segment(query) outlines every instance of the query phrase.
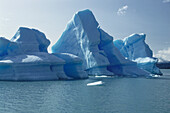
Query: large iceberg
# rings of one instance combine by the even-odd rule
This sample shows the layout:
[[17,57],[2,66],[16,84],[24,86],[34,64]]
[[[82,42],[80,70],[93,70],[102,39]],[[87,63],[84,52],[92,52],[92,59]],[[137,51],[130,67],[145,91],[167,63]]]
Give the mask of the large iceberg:
[[108,75],[131,76],[131,77],[146,76],[147,77],[153,74],[161,74],[160,70],[156,66],[157,59],[152,57],[152,52],[148,45],[145,42],[145,34],[135,34],[128,37],[123,40],[119,40],[113,41],[113,37],[111,36],[102,29],[100,27],[93,14],[90,10],[84,10],[76,13],[67,25],[65,30],[59,39],[52,48],[52,53],[50,54],[48,53],[47,48],[51,42],[46,38],[45,34],[35,29],[29,29],[21,26],[11,40],[0,37],[0,80],[48,80],[71,79],[81,79],[88,78],[88,75]]
[[[47,48],[51,42],[46,38],[45,34],[37,30],[28,28],[20,27],[16,34],[14,36],[11,40],[7,40],[7,39],[1,37],[0,40],[0,80],[48,80],[69,79],[75,79],[86,78],[88,77],[86,73],[82,68],[82,60],[76,56],[74,55],[61,53],[56,55],[57,54],[50,54],[47,52]],[[70,73],[67,72],[69,71]]]
[[146,35],[142,33],[140,34],[133,34],[127,37],[122,40],[115,40],[114,42],[115,48],[116,46],[124,57],[135,62],[137,62],[138,67],[147,71],[151,73],[152,74],[156,74],[160,75],[162,74],[158,67],[157,68],[156,64],[158,61],[158,59],[153,57],[153,53],[151,49],[149,47],[145,42]]
[[113,37],[108,34],[103,30],[100,27],[93,14],[90,10],[84,10],[76,13],[68,24],[65,30],[59,39],[52,48],[52,53],[70,53],[75,55],[78,56],[83,59],[84,63],[83,62],[83,67],[87,72],[88,74],[97,75],[114,75],[133,76],[148,76],[151,74],[150,73],[139,68],[138,69],[137,63],[136,63],[125,58],[115,46],[114,47],[113,41]]
[[[75,15],[72,20],[72,21],[69,22],[66,29],[60,38],[57,42],[52,48],[52,52],[55,53],[70,53],[78,56],[83,59],[83,63],[84,69],[88,69],[88,74],[93,74],[91,75],[98,74],[103,74],[112,75],[114,74],[107,70],[107,66],[109,65],[109,62],[107,58],[105,55],[104,51],[100,50],[99,50],[98,46],[100,42],[100,33],[97,28],[98,27],[98,23],[95,19],[94,15],[88,10],[86,11],[80,12],[76,14]],[[86,21],[87,19],[88,21],[88,22]]]

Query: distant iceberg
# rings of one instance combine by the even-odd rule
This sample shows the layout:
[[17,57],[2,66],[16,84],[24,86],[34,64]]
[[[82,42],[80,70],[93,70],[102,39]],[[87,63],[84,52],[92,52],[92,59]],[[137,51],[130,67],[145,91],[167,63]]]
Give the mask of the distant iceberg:
[[122,55],[126,58],[137,63],[138,67],[147,71],[151,73],[151,74],[162,75],[161,71],[160,70],[156,65],[158,61],[158,59],[153,57],[153,53],[151,49],[149,47],[145,42],[146,35],[143,33],[139,34],[133,34],[127,37],[122,40],[116,40],[114,41],[114,45],[118,48]]
[[[49,54],[47,51],[47,47],[49,46],[50,42],[43,33],[37,30],[28,28],[20,27],[16,34],[14,36],[11,40],[8,40],[4,38],[0,38],[0,80],[48,80],[69,79],[77,79],[86,78],[88,77],[86,73],[82,68],[82,60],[76,56],[74,55],[61,53],[56,55],[57,54]],[[70,73],[67,72],[69,71]]]
[[83,66],[86,71],[89,75],[110,75],[131,76],[136,77],[139,76],[150,76],[150,73],[142,69],[138,68],[137,63],[127,59],[120,53],[119,49],[116,48],[113,43],[113,37],[108,34],[103,30],[100,27],[93,14],[90,10],[84,10],[76,13],[73,17],[69,22],[65,30],[59,39],[52,48],[52,53],[70,53],[75,55],[78,56],[83,59]]

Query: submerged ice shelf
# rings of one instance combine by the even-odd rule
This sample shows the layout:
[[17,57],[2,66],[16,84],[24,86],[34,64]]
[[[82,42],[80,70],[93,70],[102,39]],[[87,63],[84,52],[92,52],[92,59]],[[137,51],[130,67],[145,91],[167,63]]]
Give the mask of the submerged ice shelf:
[[35,29],[20,27],[14,36],[10,40],[0,37],[0,80],[48,80],[71,79],[81,79],[88,78],[88,75],[102,76],[104,75],[111,76],[115,75],[122,76],[127,76],[134,77],[145,76],[147,77],[153,74],[161,74],[160,70],[156,66],[157,59],[152,57],[152,52],[148,45],[145,42],[145,34],[135,34],[128,37],[123,40],[118,40],[114,41],[114,38],[107,33],[100,27],[93,14],[90,10],[84,10],[76,13],[68,24],[65,30],[59,39],[52,48],[52,54],[48,53],[47,48],[51,42],[46,38],[45,34]]

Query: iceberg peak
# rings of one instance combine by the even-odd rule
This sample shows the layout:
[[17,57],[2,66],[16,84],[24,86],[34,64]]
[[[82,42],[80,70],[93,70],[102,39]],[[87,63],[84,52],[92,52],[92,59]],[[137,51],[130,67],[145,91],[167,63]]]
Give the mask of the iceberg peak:
[[[114,38],[107,33],[99,27],[99,24],[95,18],[91,10],[86,9],[86,10],[81,11],[77,12],[69,22],[65,30],[59,39],[52,47],[52,53],[70,53],[78,56],[83,59],[83,66],[89,75],[123,75],[131,76],[132,74],[138,76],[142,75],[146,76],[150,74],[138,68],[136,63],[124,58],[116,47],[114,46],[113,41]],[[132,69],[128,68],[133,68],[133,71]]]
[[24,27],[20,27],[16,33],[11,40],[13,42],[14,42],[18,43],[21,47],[22,49],[23,47],[24,51],[23,49],[24,53],[29,52],[47,52],[47,48],[50,44],[50,41],[46,38],[45,34],[35,29],[32,29]]
[[135,43],[140,40],[145,40],[146,36],[146,34],[142,33],[136,34],[138,33],[133,33],[135,34],[131,34],[130,36],[124,38],[123,40],[125,45],[127,46],[131,44]]

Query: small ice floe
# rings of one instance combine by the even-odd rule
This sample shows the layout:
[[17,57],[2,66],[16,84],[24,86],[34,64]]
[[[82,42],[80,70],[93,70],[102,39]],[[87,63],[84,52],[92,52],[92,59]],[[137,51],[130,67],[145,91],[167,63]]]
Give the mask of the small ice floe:
[[152,75],[153,78],[158,78],[162,76],[159,75]]
[[94,77],[99,78],[107,78],[109,76],[103,75],[99,76],[97,75]]
[[98,82],[88,83],[87,86],[100,86],[104,84],[104,82],[100,81],[96,81]]
[[151,75],[146,78],[158,78],[162,76],[159,75],[149,74]]

